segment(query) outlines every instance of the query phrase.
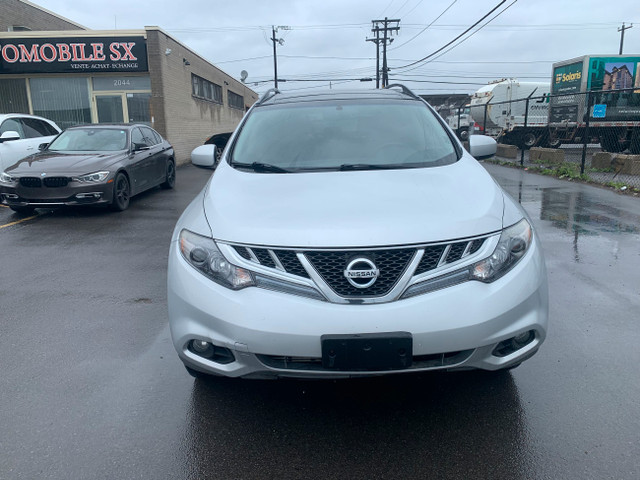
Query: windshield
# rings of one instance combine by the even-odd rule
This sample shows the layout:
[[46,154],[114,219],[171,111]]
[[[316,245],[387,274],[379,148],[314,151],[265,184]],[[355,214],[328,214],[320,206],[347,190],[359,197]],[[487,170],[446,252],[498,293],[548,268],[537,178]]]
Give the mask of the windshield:
[[66,130],[61,134],[49,145],[48,150],[52,151],[75,152],[98,151],[117,151],[127,149],[127,134],[126,130],[107,128],[80,128]]
[[248,118],[233,148],[231,165],[237,168],[246,168],[260,166],[260,171],[275,173],[303,171],[390,168],[411,168],[437,166],[453,163],[457,160],[456,150],[447,133],[433,113],[423,103],[403,101],[375,103],[324,102],[256,108]]

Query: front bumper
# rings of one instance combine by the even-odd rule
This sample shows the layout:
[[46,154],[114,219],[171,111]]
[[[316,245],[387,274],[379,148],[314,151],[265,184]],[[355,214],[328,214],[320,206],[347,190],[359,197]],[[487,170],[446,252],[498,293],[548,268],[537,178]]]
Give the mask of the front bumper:
[[29,188],[18,185],[12,185],[0,184],[0,200],[7,205],[23,207],[29,206],[34,207],[48,207],[90,205],[111,204],[113,197],[113,182],[109,183],[82,184],[71,182],[65,187],[47,187]]
[[[234,377],[277,377],[334,378],[377,375],[441,369],[462,369],[471,368],[495,370],[517,364],[533,355],[545,339],[548,319],[548,301],[546,271],[539,245],[535,236],[530,250],[509,273],[491,284],[471,281],[403,300],[371,305],[334,304],[254,287],[233,291],[214,283],[187,264],[173,241],[170,252],[168,275],[168,300],[170,328],[175,348],[184,364],[197,371]],[[317,363],[322,356],[320,336],[394,332],[400,331],[412,333],[414,364],[408,369],[376,371],[340,371],[325,369]],[[190,340],[203,340],[233,352],[234,361],[222,364],[200,357],[188,349]],[[505,356],[497,356],[492,353],[499,343],[528,331],[534,331],[534,338],[527,345]]]

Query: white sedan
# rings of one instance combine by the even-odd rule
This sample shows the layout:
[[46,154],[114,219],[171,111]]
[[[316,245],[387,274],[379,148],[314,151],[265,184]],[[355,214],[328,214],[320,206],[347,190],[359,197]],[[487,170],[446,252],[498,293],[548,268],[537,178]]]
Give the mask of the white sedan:
[[54,122],[41,117],[25,114],[0,114],[0,172],[27,156],[38,152],[41,144],[47,144],[62,131]]

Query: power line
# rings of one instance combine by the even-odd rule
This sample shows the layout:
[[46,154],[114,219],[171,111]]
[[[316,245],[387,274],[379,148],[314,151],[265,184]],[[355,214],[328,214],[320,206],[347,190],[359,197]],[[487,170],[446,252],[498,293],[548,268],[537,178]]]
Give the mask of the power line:
[[407,16],[411,13],[419,6],[423,3],[424,0],[420,0],[415,6],[404,14],[406,16]]
[[407,44],[416,38],[423,33],[430,27],[448,11],[457,1],[458,0],[454,0],[441,14],[416,35],[407,41],[389,50],[396,50]]
[[445,45],[434,52],[421,59],[406,65],[396,68],[403,68],[415,65],[424,61],[431,57],[432,57],[452,44],[471,30],[485,19],[507,1],[503,0],[479,20],[466,30],[451,41]]
[[[431,61],[436,60],[455,48],[456,48],[474,35],[489,23],[502,14],[518,1],[514,0],[514,1],[493,17],[486,22],[486,23],[482,25],[468,36],[464,38],[459,42],[437,56]],[[415,69],[408,69],[403,72],[414,70]],[[429,64],[430,62],[424,62]]]

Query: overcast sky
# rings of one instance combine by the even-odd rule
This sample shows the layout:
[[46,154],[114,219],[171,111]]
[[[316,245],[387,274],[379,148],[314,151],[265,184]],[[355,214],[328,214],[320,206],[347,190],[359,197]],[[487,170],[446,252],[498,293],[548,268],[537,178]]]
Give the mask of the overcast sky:
[[[271,26],[289,26],[289,30],[280,29],[276,36],[285,40],[278,48],[278,78],[290,81],[279,85],[284,90],[309,88],[373,88],[375,82],[344,81],[366,77],[375,78],[375,43],[364,41],[372,36],[371,21],[386,17],[400,20],[400,28],[388,50],[391,81],[401,81],[419,93],[471,93],[491,80],[510,77],[531,81],[550,82],[551,63],[588,54],[618,54],[620,39],[618,29],[623,23],[639,23],[625,32],[624,54],[640,54],[640,10],[638,0],[570,0],[507,0],[478,27],[498,14],[495,19],[475,33],[477,27],[457,42],[430,59],[429,63],[406,66],[431,54],[454,39],[499,4],[500,0],[227,0],[123,0],[72,2],[65,0],[32,0],[36,4],[92,29],[138,29],[147,26],[158,26],[230,75],[239,78],[242,70],[248,71],[247,85],[260,93],[273,86],[273,67]],[[320,79],[320,83],[292,82],[296,80]]]

